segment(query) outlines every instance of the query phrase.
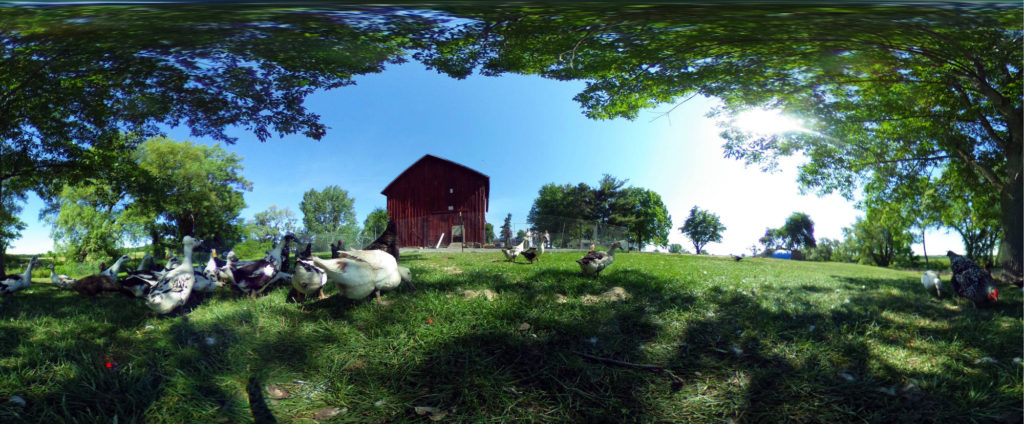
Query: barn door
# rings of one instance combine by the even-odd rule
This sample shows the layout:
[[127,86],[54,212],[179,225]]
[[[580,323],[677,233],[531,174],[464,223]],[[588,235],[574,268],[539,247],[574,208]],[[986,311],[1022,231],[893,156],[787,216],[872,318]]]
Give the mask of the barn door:
[[450,240],[454,243],[460,243],[464,242],[463,229],[463,225],[453,225],[451,231],[452,239]]

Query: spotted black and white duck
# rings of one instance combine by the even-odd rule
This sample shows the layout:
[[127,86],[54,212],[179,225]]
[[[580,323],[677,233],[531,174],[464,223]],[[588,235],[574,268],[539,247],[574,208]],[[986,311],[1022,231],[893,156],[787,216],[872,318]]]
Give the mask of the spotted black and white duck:
[[192,263],[192,254],[193,248],[202,242],[190,236],[185,236],[182,241],[183,249],[183,257],[181,264],[166,273],[152,290],[146,295],[146,302],[148,307],[158,314],[167,314],[176,308],[185,304],[191,294],[196,281],[194,269]]
[[312,258],[311,247],[311,243],[307,243],[305,250],[297,254],[294,270],[291,281],[293,288],[288,296],[295,299],[300,302],[311,296],[315,296],[319,299],[327,298],[322,291],[328,280],[326,272],[322,269],[316,266]]
[[232,270],[232,278],[235,283],[236,287],[252,299],[269,288],[276,282],[283,279],[290,279],[290,274],[280,272],[280,266],[283,262],[282,253],[284,245],[297,240],[294,235],[289,234],[262,259],[242,265]]
[[616,249],[621,248],[621,242],[614,242],[608,252],[602,251],[593,251],[589,252],[582,258],[576,261],[579,264],[584,275],[597,277],[601,271],[609,266],[614,262]]

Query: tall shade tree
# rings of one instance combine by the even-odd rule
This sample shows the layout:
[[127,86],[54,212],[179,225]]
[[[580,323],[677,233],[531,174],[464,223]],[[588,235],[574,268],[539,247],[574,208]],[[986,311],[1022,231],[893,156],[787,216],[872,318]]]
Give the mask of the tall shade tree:
[[720,221],[719,217],[710,211],[702,210],[695,205],[691,210],[683,226],[678,229],[690,239],[694,247],[696,254],[700,254],[704,246],[711,242],[719,242],[723,239],[721,233],[727,229]]
[[245,206],[243,191],[251,191],[252,185],[242,174],[241,156],[227,152],[218,145],[210,146],[188,142],[179,142],[163,137],[148,139],[140,145],[134,155],[140,172],[129,191],[135,199],[133,207],[139,215],[150,217],[148,228],[155,251],[159,254],[164,237],[170,237],[171,246],[177,249],[182,238],[188,235],[204,240],[204,246],[223,249],[238,240],[240,227],[239,214]]
[[651,190],[635,187],[631,187],[624,190],[612,204],[611,210],[612,214],[609,220],[612,225],[625,225],[632,241],[637,244],[637,249],[643,249],[644,245],[651,244],[667,248],[669,232],[672,227],[672,219],[659,194]]
[[330,185],[321,190],[311,189],[304,193],[299,208],[303,215],[303,223],[308,233],[315,235],[331,235],[328,237],[342,238],[351,246],[359,232],[359,228],[354,210],[354,199],[350,197],[347,191],[335,185]]
[[798,212],[793,212],[787,219],[784,225],[781,229],[785,237],[786,244],[789,249],[800,248],[808,249],[816,246],[814,235],[814,223],[806,213]]
[[268,209],[254,214],[252,220],[246,222],[244,228],[245,238],[262,242],[271,242],[271,244],[281,241],[284,236],[290,233],[294,234],[298,230],[296,214],[288,208],[278,208],[277,205],[271,205]]

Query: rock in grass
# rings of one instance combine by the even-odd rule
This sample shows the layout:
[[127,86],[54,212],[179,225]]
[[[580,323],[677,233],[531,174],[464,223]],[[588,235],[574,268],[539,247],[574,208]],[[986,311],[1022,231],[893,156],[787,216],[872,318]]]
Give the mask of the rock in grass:
[[328,407],[317,410],[314,414],[312,418],[318,421],[327,420],[348,411],[347,408],[332,407]]
[[20,407],[25,407],[27,403],[23,397],[15,395],[10,397],[8,401],[11,403],[18,405]]
[[282,399],[290,397],[291,393],[279,386],[273,385],[267,385],[266,388],[267,396],[271,399]]
[[496,293],[489,289],[478,290],[463,290],[463,296],[467,299],[471,299],[482,296],[486,298],[489,301],[493,301],[496,297]]
[[424,415],[429,414],[428,418],[432,421],[439,421],[443,419],[447,414],[447,412],[439,408],[433,407],[424,407],[418,406],[413,408],[418,415]]

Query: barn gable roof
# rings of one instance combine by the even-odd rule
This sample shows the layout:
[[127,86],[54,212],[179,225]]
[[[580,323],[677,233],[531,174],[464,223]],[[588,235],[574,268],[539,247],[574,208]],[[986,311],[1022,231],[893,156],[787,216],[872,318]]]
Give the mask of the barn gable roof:
[[381,194],[388,196],[388,194],[395,185],[414,169],[421,164],[430,161],[435,161],[440,162],[446,165],[459,168],[473,174],[480,176],[485,182],[485,196],[489,197],[489,176],[488,176],[473,169],[452,161],[428,154],[426,154],[421,158],[410,166],[400,174],[382,190]]

